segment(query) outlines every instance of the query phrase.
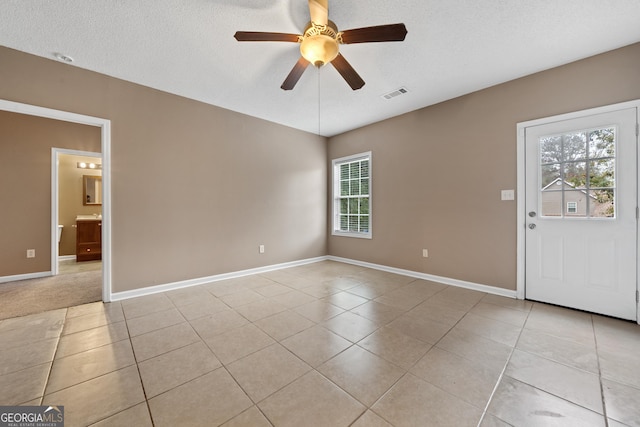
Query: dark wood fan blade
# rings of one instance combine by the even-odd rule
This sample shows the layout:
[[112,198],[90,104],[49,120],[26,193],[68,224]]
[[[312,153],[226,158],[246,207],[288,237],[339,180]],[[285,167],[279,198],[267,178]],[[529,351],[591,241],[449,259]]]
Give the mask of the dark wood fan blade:
[[328,21],[328,0],[308,0],[311,21],[317,24],[322,25],[327,25]]
[[353,29],[343,31],[342,36],[342,42],[346,44],[377,42],[403,41],[407,33],[407,29],[403,23],[393,24],[376,26]]
[[237,41],[268,41],[289,42],[293,42],[297,43],[299,40],[299,36],[295,34],[280,33],[266,32],[259,32],[237,31],[234,36]]
[[302,75],[310,63],[304,58],[300,56],[300,58],[291,71],[281,86],[282,90],[292,90],[295,86]]
[[341,75],[353,90],[357,90],[366,85],[364,81],[347,61],[340,53],[331,63],[335,68]]

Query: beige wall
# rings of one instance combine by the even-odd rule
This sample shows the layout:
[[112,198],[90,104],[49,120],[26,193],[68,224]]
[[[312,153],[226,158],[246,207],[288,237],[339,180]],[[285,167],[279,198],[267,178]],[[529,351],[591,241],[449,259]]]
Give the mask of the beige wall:
[[[0,47],[0,98],[110,119],[112,123],[113,247],[113,288],[114,292],[329,254],[515,290],[516,248],[516,203],[500,201],[500,189],[516,189],[516,123],[546,116],[640,98],[640,43],[568,65],[529,76],[331,138],[327,150],[326,139],[23,53]],[[373,240],[327,237],[327,171],[330,159],[370,150],[373,154]],[[266,244],[266,254],[258,255],[258,244]],[[429,248],[429,259],[422,258],[422,248]],[[11,217],[21,215],[11,207]]]
[[[63,64],[0,47],[0,98],[25,103],[109,119],[112,127],[112,231],[113,291],[118,292],[149,286],[326,255],[326,139],[317,136]],[[258,254],[259,244],[265,244],[266,254]],[[24,214],[11,209],[11,217]]]
[[59,256],[76,255],[76,215],[82,215],[101,214],[102,210],[100,205],[88,206],[83,204],[83,176],[88,175],[101,176],[101,170],[82,169],[77,167],[77,162],[99,162],[99,159],[92,157],[86,157],[73,155],[61,154],[59,157],[58,169],[59,191],[58,195],[59,201],[58,211],[59,213],[58,223],[64,226],[59,247]]
[[[340,135],[330,139],[328,166],[331,159],[372,150],[372,168],[373,240],[329,236],[328,248],[331,255],[350,258],[508,289],[516,288],[516,201],[500,201],[500,189],[516,189],[516,124],[523,121],[640,98],[640,43],[554,69],[542,72]],[[422,258],[422,248],[429,249],[429,258]]]
[[[96,152],[100,152],[100,129],[93,127],[0,111],[0,277],[48,271],[51,271],[51,171],[52,147]],[[26,249],[36,249],[36,258],[26,259]]]

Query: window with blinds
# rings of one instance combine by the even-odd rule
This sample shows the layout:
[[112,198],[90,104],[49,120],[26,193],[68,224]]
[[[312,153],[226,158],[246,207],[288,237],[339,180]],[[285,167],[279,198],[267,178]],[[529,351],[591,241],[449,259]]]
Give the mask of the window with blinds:
[[371,238],[371,152],[368,152],[333,160],[334,193],[334,213],[333,234],[354,237]]

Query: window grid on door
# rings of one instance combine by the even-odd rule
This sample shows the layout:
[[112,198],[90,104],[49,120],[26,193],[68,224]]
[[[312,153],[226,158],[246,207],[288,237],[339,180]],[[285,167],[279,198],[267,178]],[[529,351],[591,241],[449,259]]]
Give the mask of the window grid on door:
[[617,132],[616,126],[605,126],[593,129],[579,130],[556,135],[542,136],[539,140],[540,180],[540,212],[543,217],[570,218],[615,218],[615,175]]

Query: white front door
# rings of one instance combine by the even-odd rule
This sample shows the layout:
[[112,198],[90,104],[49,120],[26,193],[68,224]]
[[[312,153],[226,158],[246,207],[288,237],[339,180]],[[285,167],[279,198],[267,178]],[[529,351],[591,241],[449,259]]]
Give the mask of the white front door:
[[525,187],[526,231],[525,298],[636,321],[637,221],[636,217],[637,197],[637,141],[636,132],[637,108],[621,110],[531,126],[525,129],[526,182]]

